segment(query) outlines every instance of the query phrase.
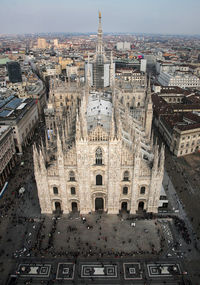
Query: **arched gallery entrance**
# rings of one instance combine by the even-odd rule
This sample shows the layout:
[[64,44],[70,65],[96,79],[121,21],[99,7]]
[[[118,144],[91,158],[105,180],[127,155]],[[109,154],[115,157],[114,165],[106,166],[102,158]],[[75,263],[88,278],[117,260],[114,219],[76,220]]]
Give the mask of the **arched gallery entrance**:
[[144,209],[144,202],[142,201],[140,201],[138,205],[138,211],[143,211]]
[[76,202],[72,202],[71,206],[72,204],[72,211],[74,212],[78,211],[78,207]]
[[127,202],[122,202],[121,205],[121,210],[123,211],[127,211],[128,206]]
[[103,198],[96,198],[95,201],[95,209],[96,211],[100,210],[104,210],[104,202]]
[[59,202],[55,202],[55,212],[59,214],[60,212],[61,214],[61,203]]

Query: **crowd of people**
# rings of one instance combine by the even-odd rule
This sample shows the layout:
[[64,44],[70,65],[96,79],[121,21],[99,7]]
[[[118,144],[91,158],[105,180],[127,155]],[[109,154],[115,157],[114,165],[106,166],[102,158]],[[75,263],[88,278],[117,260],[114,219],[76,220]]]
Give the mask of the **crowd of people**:
[[174,223],[178,230],[181,234],[186,243],[189,244],[191,243],[191,240],[190,235],[184,221],[177,217],[174,217]]
[[[98,243],[93,244],[91,241],[85,242],[83,241],[80,234],[78,234],[78,230],[76,226],[69,225],[66,229],[67,237],[65,245],[59,249],[56,245],[56,241],[57,235],[59,231],[57,227],[60,217],[56,216],[52,221],[52,223],[50,231],[46,229],[45,224],[45,219],[40,220],[39,224],[35,230],[36,234],[31,236],[35,238],[30,245],[31,245],[24,254],[24,256],[30,255],[28,256],[43,257],[65,257],[70,258],[85,257],[113,257],[118,258],[135,256],[142,255],[147,257],[152,256],[158,256],[163,253],[166,248],[166,240],[158,227],[157,234],[159,238],[160,242],[159,250],[154,247],[156,246],[152,243],[149,243],[150,247],[149,250],[143,250],[139,245],[137,250],[131,250],[127,251],[123,250],[116,250],[116,248],[110,248],[110,244],[108,244],[109,236],[102,236],[102,228],[99,222],[101,215],[97,219],[93,226],[84,218],[82,218],[82,222],[88,230],[94,229],[98,232],[98,236],[97,240],[103,241],[99,247]],[[123,244],[128,243],[130,244],[135,242],[134,239],[128,238],[128,240],[124,239]],[[113,227],[113,231],[117,231],[117,229]],[[130,217],[127,217],[127,221],[131,219]],[[156,219],[155,222],[157,224]]]

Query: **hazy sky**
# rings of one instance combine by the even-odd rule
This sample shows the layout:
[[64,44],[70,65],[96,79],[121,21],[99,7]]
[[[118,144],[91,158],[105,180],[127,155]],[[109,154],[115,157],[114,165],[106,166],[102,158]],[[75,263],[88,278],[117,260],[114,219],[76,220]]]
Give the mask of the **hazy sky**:
[[102,24],[104,32],[122,32],[145,33],[160,33],[183,34],[200,34],[200,0],[0,0],[0,33],[25,33],[48,32],[96,32],[98,23],[97,22],[98,8],[102,13]]

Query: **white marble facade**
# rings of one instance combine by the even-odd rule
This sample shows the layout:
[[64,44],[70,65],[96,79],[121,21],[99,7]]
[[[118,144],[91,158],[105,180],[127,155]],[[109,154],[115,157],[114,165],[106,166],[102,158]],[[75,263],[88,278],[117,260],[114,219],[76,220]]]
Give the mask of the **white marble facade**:
[[[35,146],[33,151],[35,175],[41,210],[42,214],[50,214],[59,209],[65,214],[77,209],[82,215],[100,209],[110,214],[117,214],[121,209],[125,209],[134,215],[140,209],[155,213],[157,213],[164,170],[164,148],[153,144],[153,139],[151,135],[152,113],[152,106],[150,85],[143,90],[142,104],[139,106],[140,118],[135,117],[133,112],[125,100],[121,100],[124,91],[115,85],[114,81],[108,90],[92,90],[88,79],[84,87],[77,84],[75,91],[72,85],[65,83],[62,88],[63,92],[61,96],[59,84],[54,82],[51,87],[48,105],[45,111],[46,125],[46,142],[41,144],[39,148]],[[128,95],[130,102],[134,102],[134,91]],[[56,95],[58,89],[59,99]]]

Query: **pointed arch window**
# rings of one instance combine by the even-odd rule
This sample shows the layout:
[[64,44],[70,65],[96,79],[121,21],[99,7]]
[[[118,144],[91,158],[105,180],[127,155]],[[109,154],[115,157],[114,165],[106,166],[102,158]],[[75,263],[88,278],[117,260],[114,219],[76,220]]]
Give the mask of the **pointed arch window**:
[[102,175],[96,175],[96,185],[102,185]]
[[76,190],[75,187],[71,187],[71,195],[75,195],[76,194]]
[[102,150],[99,146],[96,150],[95,156],[96,160],[96,164],[98,165],[102,165],[103,164],[102,161]]
[[123,195],[127,195],[128,193],[128,187],[126,186],[124,187],[123,188]]
[[53,187],[53,191],[54,195],[58,195],[58,188],[57,187]]
[[69,180],[71,181],[75,181],[75,175],[74,171],[70,171],[69,174]]
[[129,181],[129,177],[130,179],[129,175],[129,171],[125,171],[123,177],[124,182],[125,181]]
[[145,194],[145,190],[146,190],[144,186],[143,185],[140,189],[140,194]]

